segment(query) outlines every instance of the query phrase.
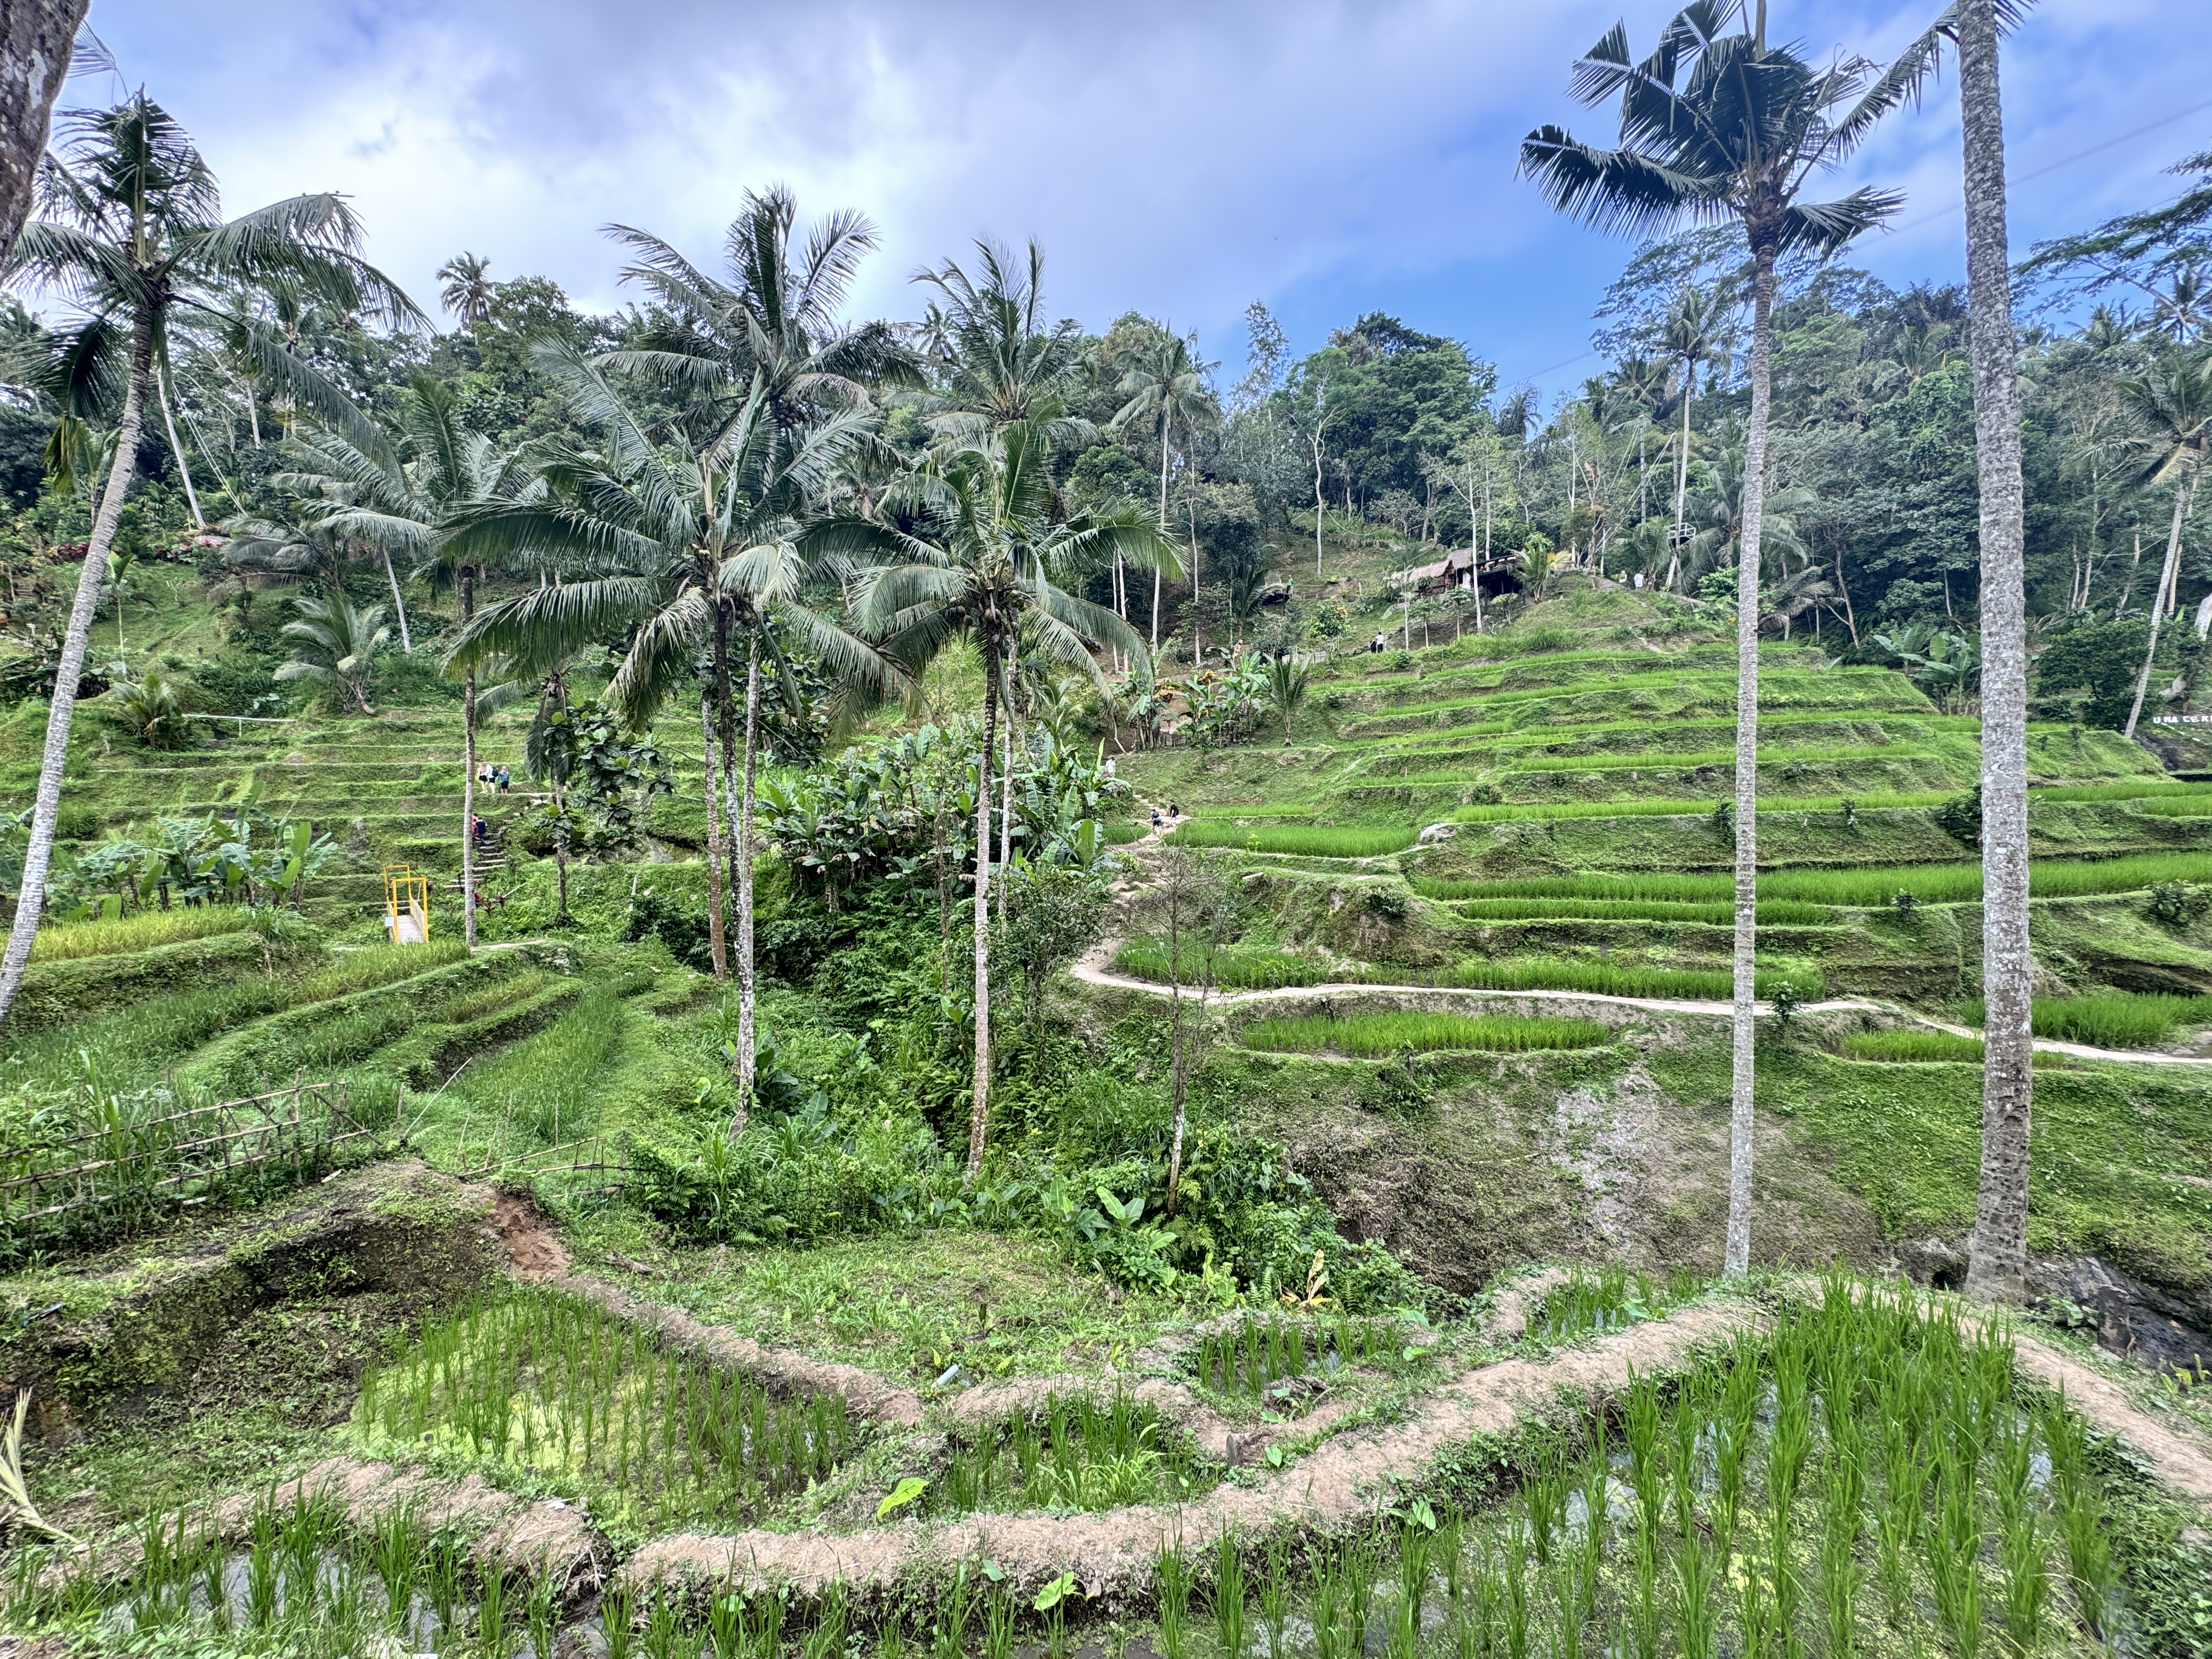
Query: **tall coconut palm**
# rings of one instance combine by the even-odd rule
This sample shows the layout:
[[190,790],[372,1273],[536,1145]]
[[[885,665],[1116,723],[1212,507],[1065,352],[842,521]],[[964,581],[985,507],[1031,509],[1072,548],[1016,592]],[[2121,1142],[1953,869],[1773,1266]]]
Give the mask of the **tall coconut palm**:
[[1044,304],[1042,248],[1032,240],[1020,264],[1009,252],[988,242],[978,242],[979,266],[973,276],[955,261],[919,273],[914,280],[936,288],[942,301],[933,302],[926,338],[939,385],[922,403],[937,433],[958,443],[981,439],[1012,423],[1036,423],[1054,443],[1077,442],[1092,435],[1091,422],[1065,412],[1086,370],[1079,325],[1066,319],[1048,325]]
[[1999,28],[2017,15],[2017,0],[1959,0],[1948,18],[1959,52],[1971,339],[1979,498],[1984,1072],[1980,1171],[1966,1287],[1969,1295],[2014,1304],[2025,1298],[2033,1060],[2027,732],[2028,677],[2020,404],[2010,289],[1998,46]]
[[[764,192],[747,192],[726,234],[723,275],[709,275],[660,237],[626,225],[606,228],[634,256],[622,276],[650,289],[664,313],[634,346],[595,359],[603,368],[652,380],[676,395],[680,412],[674,419],[695,444],[711,449],[729,422],[744,418],[757,397],[779,433],[791,434],[828,416],[870,409],[872,392],[885,387],[919,388],[924,382],[919,366],[889,323],[846,324],[841,314],[859,265],[879,244],[875,227],[858,211],[840,209],[815,224],[795,249],[796,204],[789,191],[778,185]],[[735,716],[727,700],[719,702],[715,725],[726,822],[746,829],[730,836],[726,848],[728,888],[737,895],[740,970],[750,973],[752,763],[739,764]],[[748,684],[757,680],[758,652],[748,649]]]
[[1570,91],[1589,106],[1620,98],[1620,148],[1595,149],[1555,125],[1540,126],[1523,141],[1521,162],[1559,211],[1642,236],[1679,224],[1738,222],[1745,233],[1753,269],[1752,383],[1740,544],[1739,668],[1730,1200],[1723,1267],[1733,1274],[1748,1268],[1753,1170],[1758,610],[1776,266],[1781,254],[1796,248],[1828,255],[1896,211],[1899,193],[1863,187],[1832,202],[1807,203],[1800,196],[1815,173],[1838,166],[1861,144],[1881,116],[1913,94],[1934,56],[1936,42],[1925,37],[1887,70],[1856,57],[1816,70],[1793,48],[1768,43],[1763,0],[1753,21],[1738,5],[1700,0],[1675,16],[1647,59],[1632,58],[1625,23],[1617,25],[1576,64]]
[[2173,501],[2167,544],[2150,612],[2147,646],[2124,732],[2132,739],[2142,713],[2163,623],[2177,575],[2183,530],[2212,443],[2212,354],[2170,348],[2140,374],[2122,378],[2118,386],[2124,404],[2139,424],[2152,451],[2152,460],[2142,474],[2147,484],[2172,486]]
[[[240,287],[290,281],[348,310],[413,325],[421,315],[398,289],[359,257],[360,226],[343,199],[331,193],[297,197],[223,222],[215,178],[180,125],[143,94],[109,110],[75,112],[63,118],[64,144],[42,164],[38,184],[39,216],[21,231],[4,270],[58,295],[79,313],[72,331],[78,355],[128,364],[111,372],[123,384],[114,457],[99,505],[63,644],[13,929],[0,968],[0,1020],[4,1020],[19,989],[42,908],[67,745],[91,619],[133,473],[149,393],[173,316],[189,314],[228,321],[228,294]],[[264,324],[248,319],[237,337],[259,373],[340,427],[368,425],[343,392],[288,350]]]
[[[316,427],[292,441],[294,470],[276,481],[299,493],[302,512],[320,536],[374,549],[383,562],[402,628],[403,650],[410,647],[395,563],[416,573],[450,574],[458,587],[462,623],[473,617],[479,562],[448,557],[445,539],[471,515],[501,503],[520,503],[542,495],[544,488],[519,451],[503,451],[462,422],[459,395],[452,386],[418,371],[398,397],[387,423],[365,435]],[[472,948],[477,932],[473,831],[478,720],[478,672],[473,663],[464,670],[465,763],[460,827],[465,939]]]
[[[757,741],[758,689],[763,664],[795,697],[783,643],[787,638],[837,680],[881,685],[895,675],[891,664],[810,603],[812,589],[839,573],[836,553],[814,537],[808,522],[842,459],[864,436],[864,417],[848,411],[789,434],[776,427],[761,387],[704,447],[681,435],[661,441],[596,368],[561,345],[542,349],[539,366],[563,389],[575,418],[600,434],[598,452],[555,451],[543,466],[548,493],[543,500],[489,505],[468,514],[446,543],[449,556],[478,558],[527,553],[574,570],[577,578],[524,593],[480,611],[459,634],[447,660],[460,668],[501,655],[526,671],[609,632],[627,631],[630,643],[607,689],[611,702],[632,728],[642,729],[706,655],[706,712],[732,719],[732,645],[741,641],[749,659],[744,764],[750,775]],[[709,836],[709,928],[718,979],[729,975],[720,917],[721,821],[710,740],[704,755]],[[753,969],[747,936],[739,935],[740,1029],[735,1066],[741,1114],[748,1109],[752,1081]],[[750,914],[750,861],[738,858],[739,900]],[[749,815],[734,826],[742,848],[751,842]]]
[[1662,587],[1674,588],[1680,574],[1679,551],[1686,537],[1685,522],[1691,441],[1691,420],[1698,369],[1725,356],[1725,308],[1720,296],[1686,286],[1666,317],[1662,338],[1666,356],[1681,368],[1680,391],[1681,424],[1676,445],[1676,471],[1673,548]]
[[[1188,434],[1214,416],[1213,399],[1206,382],[1206,366],[1194,359],[1185,339],[1164,332],[1148,345],[1127,356],[1116,392],[1127,400],[1115,416],[1113,424],[1118,428],[1142,422],[1157,423],[1161,450],[1158,520],[1164,538],[1169,532],[1168,504],[1171,430],[1179,420]],[[1155,565],[1150,635],[1151,648],[1158,650],[1162,573]],[[1127,620],[1126,598],[1121,611]]]
[[867,408],[876,387],[921,386],[921,372],[891,325],[879,321],[849,326],[841,315],[860,264],[879,246],[876,228],[866,216],[850,209],[835,211],[810,228],[803,248],[793,248],[797,206],[789,191],[778,185],[764,192],[747,191],[726,236],[724,275],[711,276],[656,234],[620,224],[605,228],[633,256],[622,277],[647,288],[659,302],[665,319],[648,324],[638,345],[605,355],[599,363],[619,373],[643,374],[683,394],[684,422],[697,440],[740,412],[753,395],[756,383],[776,425],[789,432],[834,411]]
[[1143,640],[1111,610],[1083,599],[1058,585],[1069,575],[1113,555],[1175,567],[1176,547],[1139,509],[1126,507],[1060,518],[1047,461],[1051,441],[1046,421],[1010,422],[992,439],[933,459],[897,486],[888,521],[843,520],[842,547],[880,562],[861,570],[854,596],[860,630],[915,675],[964,637],[979,648],[984,668],[982,731],[978,758],[975,928],[975,1060],[967,1176],[971,1185],[980,1169],[986,1138],[991,1070],[989,925],[991,774],[998,714],[1014,661],[1058,665],[1083,673],[1105,694],[1105,679],[1091,653],[1106,647],[1142,661]]
[[461,331],[471,332],[487,318],[494,284],[489,276],[489,259],[465,252],[443,264],[434,274],[440,283],[440,301],[446,310],[456,317]]

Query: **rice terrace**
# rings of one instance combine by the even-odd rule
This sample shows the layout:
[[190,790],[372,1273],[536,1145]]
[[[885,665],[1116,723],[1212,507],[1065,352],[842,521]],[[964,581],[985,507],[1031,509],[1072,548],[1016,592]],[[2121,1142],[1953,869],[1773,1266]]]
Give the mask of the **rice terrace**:
[[2212,72],[2200,22],[1973,0],[1891,19],[1733,0],[1611,17],[1544,7],[1486,34],[1483,7],[1197,6],[1166,32],[977,6],[714,15],[561,0],[495,33],[489,8],[300,7],[252,21],[198,0],[5,0],[0,26],[0,1659],[2212,1659],[2212,164],[2201,103],[2132,132]]

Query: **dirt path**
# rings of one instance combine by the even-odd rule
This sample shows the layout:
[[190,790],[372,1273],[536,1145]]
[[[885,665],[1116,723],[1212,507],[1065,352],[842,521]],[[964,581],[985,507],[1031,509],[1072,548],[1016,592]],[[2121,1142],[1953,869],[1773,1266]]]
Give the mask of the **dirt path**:
[[[1414,994],[1498,1001],[1517,1000],[1604,1006],[1713,1018],[1732,1018],[1732,1005],[1725,1001],[1639,998],[1583,992],[1542,990],[1506,991],[1360,981],[1349,981],[1240,991],[1215,990],[1209,1000],[1214,1006],[1370,994]],[[1163,998],[1171,995],[1168,986],[1112,972],[1109,965],[1122,940],[1107,937],[1068,970],[1078,980],[1101,988],[1134,991]],[[2212,1065],[2212,1056],[2177,1055],[2142,1051],[2115,1051],[2039,1038],[2035,1048],[2084,1059],[2112,1062],[2187,1066]],[[1861,1012],[1884,1013],[1954,1035],[1979,1039],[1981,1032],[1939,1021],[1900,1006],[1856,999],[1837,999],[1801,1005],[1800,1013]],[[1771,1014],[1771,1004],[1759,1003],[1759,1012]]]
[[1386,1505],[1395,1490],[1416,1489],[1452,1456],[1481,1437],[1501,1438],[1570,1393],[1586,1397],[1617,1389],[1629,1376],[1680,1369],[1696,1346],[1719,1340],[1764,1316],[1746,1303],[1711,1303],[1606,1336],[1542,1360],[1509,1359],[1465,1373],[1419,1403],[1403,1423],[1338,1435],[1292,1465],[1249,1485],[1224,1485],[1184,1505],[1129,1506],[1092,1515],[974,1515],[939,1524],[911,1522],[842,1537],[752,1530],[733,1535],[682,1534],[652,1541],[629,1559],[622,1573],[635,1584],[668,1578],[734,1578],[756,1589],[785,1583],[811,1595],[836,1582],[864,1598],[884,1594],[910,1572],[949,1571],[957,1561],[989,1559],[1025,1588],[1073,1571],[1087,1597],[1112,1607],[1133,1606],[1146,1598],[1160,1549],[1176,1536],[1201,1546],[1224,1531],[1248,1534],[1279,1529],[1339,1533]]
[[2119,1437],[2164,1483],[2201,1503],[2212,1504],[2212,1450],[2198,1439],[2137,1409],[2124,1388],[2081,1361],[2029,1335],[2015,1333],[2014,1339],[2019,1370],[2048,1387],[2063,1389],[2068,1405],[2100,1432]]

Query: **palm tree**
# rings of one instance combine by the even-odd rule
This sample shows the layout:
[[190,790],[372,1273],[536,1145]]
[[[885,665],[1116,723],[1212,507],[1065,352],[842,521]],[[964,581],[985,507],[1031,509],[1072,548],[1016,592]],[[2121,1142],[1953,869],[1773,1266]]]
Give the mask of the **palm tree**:
[[[449,665],[465,669],[500,655],[528,672],[612,630],[627,631],[630,643],[606,690],[611,702],[633,730],[645,727],[678,684],[708,662],[701,682],[709,852],[709,933],[718,979],[729,975],[721,916],[722,822],[714,781],[713,726],[733,721],[731,645],[742,635],[748,657],[744,763],[747,782],[734,875],[742,925],[750,915],[751,787],[763,667],[775,671],[788,698],[798,696],[782,643],[787,636],[837,681],[882,686],[895,672],[884,658],[808,603],[811,588],[842,568],[807,523],[841,461],[864,436],[863,417],[849,411],[787,434],[774,422],[761,387],[704,447],[679,434],[661,442],[594,366],[563,346],[544,347],[539,366],[565,392],[574,416],[601,434],[599,452],[551,451],[544,462],[545,497],[473,508],[447,541],[449,556],[477,558],[524,552],[574,567],[580,576],[491,605],[465,624],[448,654]],[[752,1079],[753,973],[749,929],[741,927],[738,954],[740,1024],[736,1065],[740,1116],[749,1107]]]
[[1984,1081],[1979,1182],[1966,1285],[1968,1294],[2012,1304],[2025,1300],[2033,1049],[2027,797],[2027,656],[2020,404],[2006,228],[2006,191],[1998,71],[1998,29],[2016,16],[2020,0],[1960,0],[1950,14],[1960,59],[1969,297],[1979,496],[1982,858],[1984,864]]
[[[1676,550],[1685,581],[1694,581],[1707,572],[1733,563],[1740,556],[1747,510],[1746,447],[1740,434],[1723,428],[1719,436],[1717,452],[1687,505],[1687,538]],[[1785,571],[1789,556],[1808,556],[1796,530],[1796,514],[1818,503],[1811,489],[1796,485],[1764,495],[1762,538],[1765,550],[1783,554]]]
[[1576,64],[1571,92],[1592,107],[1619,95],[1620,148],[1598,150],[1547,125],[1524,139],[1521,163],[1558,210],[1605,227],[1646,235],[1678,223],[1738,221],[1745,232],[1753,267],[1752,386],[1740,539],[1739,672],[1730,1201],[1724,1267],[1733,1274],[1748,1268],[1753,1139],[1759,592],[1776,264],[1785,250],[1832,253],[1895,212],[1901,195],[1866,187],[1822,204],[1798,199],[1814,173],[1839,165],[1864,140],[1881,115],[1913,94],[1935,54],[1936,42],[1926,36],[1886,71],[1860,58],[1838,58],[1824,71],[1765,39],[1763,0],[1753,24],[1738,5],[1699,0],[1673,19],[1650,58],[1632,60],[1625,24],[1617,24]]
[[279,630],[283,637],[295,641],[292,659],[275,671],[277,680],[310,679],[330,689],[342,708],[349,707],[361,714],[373,714],[369,685],[374,658],[388,647],[392,636],[382,606],[356,607],[341,589],[334,589],[326,599],[304,594],[293,601],[299,616]]
[[[36,173],[47,142],[52,109],[71,69],[72,45],[88,9],[88,0],[33,0],[33,3],[11,5],[0,21],[0,260],[4,260],[33,204]],[[88,67],[113,67],[102,48],[90,53]]]
[[982,731],[978,758],[975,935],[975,1068],[966,1179],[971,1186],[980,1170],[988,1120],[991,1057],[989,1010],[989,926],[991,771],[998,714],[1015,663],[1050,664],[1082,672],[1106,696],[1105,679],[1091,651],[1104,646],[1142,661],[1144,642],[1118,616],[1059,586],[1068,574],[1113,556],[1175,566],[1175,546],[1136,508],[1126,507],[1058,518],[1056,493],[1047,469],[1051,423],[1043,419],[1009,422],[991,440],[933,458],[894,489],[890,522],[842,520],[844,549],[882,561],[861,571],[854,598],[861,630],[915,676],[964,635],[980,648],[984,669]]
[[1282,722],[1284,744],[1290,743],[1290,721],[1306,699],[1311,667],[1285,653],[1275,656],[1268,662],[1268,692]]
[[2144,702],[2165,612],[2170,604],[2178,571],[2182,533],[2209,451],[2212,451],[2212,354],[2168,349],[2139,374],[2122,378],[2118,386],[2124,401],[2144,430],[2154,457],[2143,473],[2146,483],[2172,485],[2173,505],[2166,550],[2151,607],[2146,650],[2124,734],[2133,738]]
[[683,422],[697,440],[743,410],[757,386],[777,426],[788,433],[831,411],[868,409],[872,387],[921,386],[920,369],[888,322],[848,326],[839,316],[861,261],[879,245],[877,231],[866,216],[850,209],[836,211],[811,228],[803,250],[793,252],[796,204],[789,191],[778,185],[764,192],[747,191],[726,237],[726,276],[709,276],[660,237],[626,225],[606,227],[634,255],[621,276],[649,289],[666,314],[645,329],[640,344],[599,358],[603,367],[655,380],[684,397]]
[[[452,386],[418,371],[399,396],[388,426],[362,435],[319,428],[294,441],[295,469],[276,481],[305,496],[303,508],[315,536],[374,547],[381,557],[401,624],[403,649],[410,649],[394,559],[418,574],[450,572],[457,583],[463,625],[474,616],[478,562],[449,557],[445,544],[450,532],[470,516],[500,502],[520,502],[541,494],[543,488],[518,451],[499,452],[489,440],[463,424],[458,393]],[[477,670],[471,665],[464,672],[465,763],[460,830],[465,940],[472,948],[477,931],[473,830],[479,702]]]
[[489,259],[465,252],[442,264],[434,274],[441,283],[440,298],[444,309],[456,316],[461,331],[472,332],[477,325],[488,319],[489,301],[494,285],[488,276]]
[[1691,419],[1697,369],[1707,363],[1726,358],[1724,303],[1720,295],[1709,295],[1695,288],[1684,288],[1663,324],[1662,342],[1668,357],[1680,365],[1681,427],[1676,447],[1676,486],[1672,545],[1676,556],[1670,557],[1662,587],[1674,589],[1679,578],[1679,550],[1686,536],[1685,521],[1691,434]]
[[[1179,419],[1188,434],[1212,416],[1214,404],[1206,381],[1206,366],[1194,359],[1187,341],[1164,331],[1146,348],[1130,352],[1123,360],[1124,371],[1116,392],[1127,399],[1111,422],[1116,427],[1157,421],[1161,450],[1158,521],[1164,538],[1169,529],[1167,501],[1170,470],[1170,438],[1173,424]],[[1162,573],[1155,565],[1150,638],[1152,650],[1158,651]],[[1127,620],[1126,592],[1121,611]],[[1121,589],[1120,572],[1116,571],[1116,588]]]
[[[228,321],[228,292],[289,280],[351,312],[368,310],[410,326],[421,315],[398,289],[359,257],[360,226],[343,198],[329,193],[296,197],[223,222],[214,176],[177,122],[142,94],[109,110],[77,112],[64,118],[64,144],[43,162],[39,179],[40,216],[24,228],[2,275],[20,276],[68,301],[79,313],[69,347],[88,383],[110,375],[123,386],[114,455],[94,523],[61,652],[14,925],[0,969],[0,1021],[13,1006],[40,918],[67,744],[92,617],[132,477],[149,397],[173,318],[187,314]],[[264,322],[242,321],[235,338],[260,373],[337,425],[367,426],[345,393],[284,347]]]
[[924,336],[940,383],[938,391],[922,400],[934,431],[957,444],[973,441],[1016,422],[1038,422],[1052,441],[1064,446],[1091,436],[1091,423],[1065,412],[1086,370],[1079,325],[1067,319],[1047,326],[1042,283],[1042,252],[1036,242],[1030,242],[1024,265],[996,245],[979,240],[980,272],[974,277],[952,260],[914,278],[939,290]]

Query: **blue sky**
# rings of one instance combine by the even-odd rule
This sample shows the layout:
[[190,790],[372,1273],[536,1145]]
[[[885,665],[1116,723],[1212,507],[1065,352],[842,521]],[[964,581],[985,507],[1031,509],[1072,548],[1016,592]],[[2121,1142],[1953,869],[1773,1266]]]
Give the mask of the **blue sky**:
[[[1589,313],[1631,249],[1552,216],[1512,168],[1521,135],[1547,119],[1603,139],[1606,121],[1565,96],[1570,62],[1620,16],[1643,50],[1672,9],[1575,0],[1508,6],[1428,0],[1145,0],[1039,6],[1014,0],[817,0],[770,7],[747,0],[94,0],[92,20],[131,84],[142,82],[192,130],[237,209],[311,188],[349,191],[370,226],[373,255],[428,305],[436,265],[465,247],[490,258],[495,276],[548,273],[586,306],[621,303],[616,251],[597,231],[610,219],[645,226],[709,258],[744,187],[788,182],[805,215],[849,204],[870,213],[884,235],[856,296],[868,314],[914,315],[913,272],[984,235],[1044,242],[1053,308],[1097,327],[1132,307],[1194,330],[1231,380],[1243,359],[1243,307],[1265,299],[1304,350],[1363,310],[1388,309],[1554,392],[1592,371]],[[2171,196],[2166,165],[2211,145],[2212,34],[2153,0],[2045,0],[2008,46],[2004,68],[2014,248]],[[1834,187],[1877,181],[1907,190],[1900,228],[1866,242],[1852,258],[1890,281],[1956,280],[1962,271],[1956,100],[1948,77],[1920,110],[1894,116]],[[1924,27],[1939,6],[1858,0],[1820,6],[1773,0],[1769,31],[1810,48],[1887,57]],[[64,101],[100,101],[118,84],[100,75],[75,81]]]

